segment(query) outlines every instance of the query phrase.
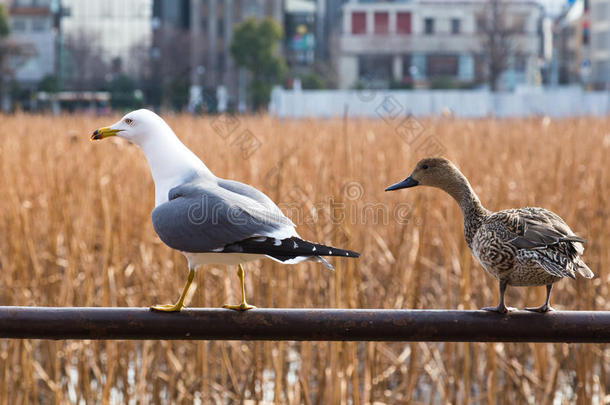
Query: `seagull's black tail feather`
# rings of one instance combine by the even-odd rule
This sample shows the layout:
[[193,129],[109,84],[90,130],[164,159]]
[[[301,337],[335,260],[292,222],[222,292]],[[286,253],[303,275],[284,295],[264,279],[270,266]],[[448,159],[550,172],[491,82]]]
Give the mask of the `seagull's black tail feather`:
[[282,262],[291,260],[300,257],[325,256],[336,256],[353,258],[357,258],[361,255],[356,252],[332,247],[307,241],[294,237],[280,240],[275,238],[267,237],[253,237],[226,246],[221,250],[216,251],[222,253],[238,253],[261,254],[266,255]]

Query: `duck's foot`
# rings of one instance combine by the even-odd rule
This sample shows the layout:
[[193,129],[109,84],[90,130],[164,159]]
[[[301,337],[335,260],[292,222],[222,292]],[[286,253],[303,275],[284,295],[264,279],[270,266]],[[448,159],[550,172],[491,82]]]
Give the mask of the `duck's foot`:
[[179,302],[175,304],[163,304],[151,306],[150,309],[154,311],[167,312],[179,312],[185,306],[180,302]]
[[250,305],[245,302],[235,305],[231,305],[227,304],[223,305],[223,308],[228,309],[239,311],[246,311],[248,310],[257,308],[256,306]]
[[544,313],[554,311],[556,310],[548,304],[544,304],[538,307],[528,307],[524,308],[525,310],[533,312]]
[[517,309],[513,307],[508,307],[501,305],[503,306],[489,307],[485,307],[481,308],[481,310],[500,313],[505,314],[511,312],[518,310]]

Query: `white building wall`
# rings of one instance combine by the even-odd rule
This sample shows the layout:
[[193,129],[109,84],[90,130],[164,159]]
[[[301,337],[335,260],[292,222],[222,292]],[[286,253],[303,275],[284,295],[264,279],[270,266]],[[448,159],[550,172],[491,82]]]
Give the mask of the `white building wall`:
[[[457,117],[480,118],[491,116],[502,117],[522,117],[537,116],[568,117],[593,115],[602,116],[610,114],[610,92],[587,92],[578,87],[540,90],[532,91],[527,89],[510,93],[495,93],[485,90],[415,90],[411,91],[365,90],[311,90],[301,91],[285,90],[278,87],[273,90],[268,112],[276,116],[286,118],[331,118],[343,116],[347,110],[349,117],[364,117],[382,119],[392,125],[398,125],[409,116],[431,116],[451,114]],[[387,104],[393,108],[388,112]]]
[[[49,10],[50,0],[40,1],[35,4],[39,9],[37,13],[27,13],[21,12],[19,8],[12,10],[7,6],[5,6],[9,12],[9,23],[11,27],[10,40],[24,45],[28,52],[32,52],[32,56],[27,59],[24,64],[18,66],[15,72],[15,79],[25,87],[35,87],[44,76],[54,73],[56,56],[56,35],[53,25],[53,16]],[[21,10],[30,5],[23,3]]]
[[357,56],[351,55],[344,55],[339,58],[339,88],[349,88],[357,82],[358,78],[358,60]]
[[599,87],[610,89],[610,0],[591,0],[590,5],[590,33],[591,47],[590,52],[593,83]]

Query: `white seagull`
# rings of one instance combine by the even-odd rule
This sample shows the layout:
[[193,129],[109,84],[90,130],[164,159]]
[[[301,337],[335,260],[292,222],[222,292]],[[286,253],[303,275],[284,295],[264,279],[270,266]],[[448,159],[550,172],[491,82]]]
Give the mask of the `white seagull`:
[[113,136],[121,137],[139,146],[146,156],[155,185],[155,207],[151,214],[154,229],[162,241],[171,248],[178,250],[187,258],[189,271],[186,284],[180,297],[175,304],[155,305],[150,309],[168,312],[180,311],[184,306],[184,301],[198,267],[205,264],[217,264],[238,265],[238,275],[241,285],[241,304],[223,306],[228,309],[245,310],[256,308],[246,302],[242,263],[263,258],[269,258],[282,263],[296,263],[306,260],[321,262],[330,269],[334,268],[321,256],[339,256],[357,258],[359,253],[318,244],[303,240],[299,237],[291,220],[287,218],[272,200],[260,191],[246,184],[216,177],[195,154],[183,144],[163,119],[152,111],[141,109],[129,113],[113,125],[95,130],[91,136],[91,140],[98,140]]

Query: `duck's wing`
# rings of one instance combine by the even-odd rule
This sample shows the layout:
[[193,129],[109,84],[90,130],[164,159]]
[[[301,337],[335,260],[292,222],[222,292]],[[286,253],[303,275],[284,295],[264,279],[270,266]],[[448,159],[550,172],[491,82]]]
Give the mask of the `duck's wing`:
[[582,253],[582,243],[586,243],[585,239],[574,234],[565,222],[558,216],[552,212],[542,208],[530,207],[526,208],[514,209],[501,211],[494,214],[489,218],[490,221],[499,222],[512,234],[511,244],[518,249],[538,249],[545,248],[559,244],[561,242],[570,242],[570,244],[579,244],[573,247],[578,254]]
[[508,231],[505,242],[509,244],[516,249],[528,251],[520,253],[522,257],[536,262],[544,269],[552,275],[574,277],[575,270],[585,277],[589,278],[593,277],[593,273],[579,257],[584,251],[583,243],[587,241],[572,232],[568,225],[557,215],[546,209],[534,207],[515,209],[501,211],[490,216],[488,220],[500,224]]

